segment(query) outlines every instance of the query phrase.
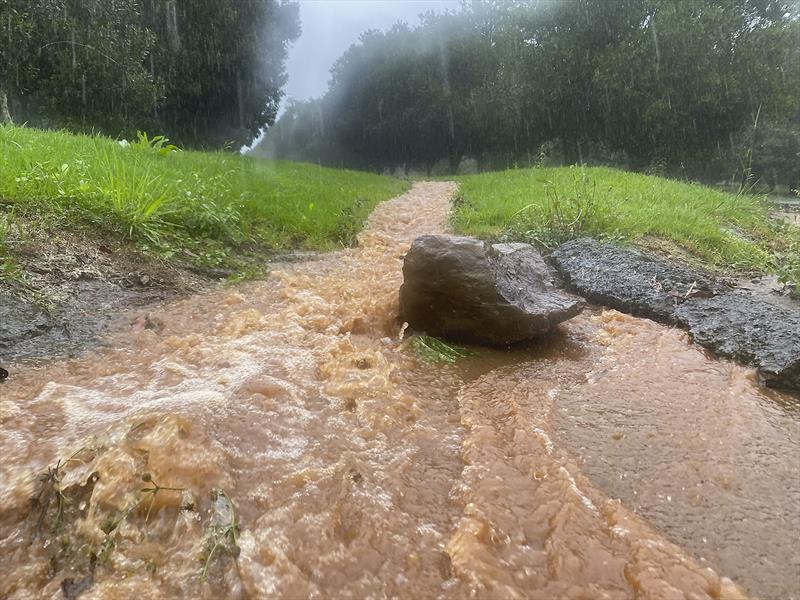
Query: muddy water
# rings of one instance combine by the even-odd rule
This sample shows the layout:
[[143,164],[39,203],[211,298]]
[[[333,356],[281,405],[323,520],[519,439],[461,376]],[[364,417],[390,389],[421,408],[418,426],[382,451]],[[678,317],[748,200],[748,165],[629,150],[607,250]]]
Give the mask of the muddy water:
[[746,589],[764,597],[788,598],[797,592],[798,482],[798,420],[787,398],[760,392],[744,369],[715,361],[690,347],[678,333],[611,312],[589,311],[546,341],[508,353],[487,350],[455,367],[421,364],[400,339],[396,303],[403,253],[414,236],[443,230],[451,184],[427,183],[376,209],[356,248],[274,273],[267,281],[188,300],[142,319],[116,343],[119,349],[32,370],[0,388],[0,597],[163,598],[331,598],[743,598]]
[[688,346],[685,333],[611,312],[599,317],[598,343],[606,348],[579,386],[557,390],[551,422],[557,443],[579,459],[582,472],[611,496],[619,499],[684,548],[739,579],[764,598],[800,598],[800,402],[754,384],[754,373],[731,363],[710,359],[701,348]]

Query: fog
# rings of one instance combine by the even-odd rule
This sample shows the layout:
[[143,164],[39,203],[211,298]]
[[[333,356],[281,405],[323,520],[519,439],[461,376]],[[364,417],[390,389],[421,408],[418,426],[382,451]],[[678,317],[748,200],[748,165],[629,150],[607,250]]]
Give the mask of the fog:
[[399,21],[413,24],[418,21],[418,15],[429,11],[440,12],[457,10],[460,6],[459,0],[302,0],[299,2],[302,33],[289,52],[287,68],[289,76],[285,97],[302,100],[321,96],[326,90],[330,69],[338,57],[352,44],[357,42],[360,34],[369,29],[387,29]]

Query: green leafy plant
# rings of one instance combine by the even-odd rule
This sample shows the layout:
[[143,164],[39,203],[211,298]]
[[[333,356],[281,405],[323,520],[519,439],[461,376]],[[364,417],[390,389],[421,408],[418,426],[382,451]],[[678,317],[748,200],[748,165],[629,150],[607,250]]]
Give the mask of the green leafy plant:
[[149,494],[150,499],[145,517],[145,523],[148,523],[157,494],[162,491],[184,492],[186,488],[181,488],[162,486],[157,484],[149,473],[142,474],[142,480],[150,484],[150,485],[139,490],[140,495],[123,510],[115,516],[109,515],[101,526],[101,530],[105,533],[105,537],[100,547],[98,554],[101,557],[107,557],[108,553],[115,547],[121,526],[125,523],[133,511],[140,506],[145,499]]
[[786,285],[791,285],[791,293],[793,297],[800,298],[800,239],[790,239],[788,243],[787,247],[783,253],[778,257],[773,266],[774,271],[777,276],[779,282]]
[[130,514],[140,502],[137,500],[115,516],[108,515],[100,528],[105,534],[103,541],[97,554],[101,558],[107,558],[109,553],[113,550],[116,544],[120,528],[125,522]]
[[777,228],[769,217],[770,207],[759,197],[746,194],[732,194],[701,185],[600,167],[569,167],[524,169],[459,177],[460,193],[464,200],[455,210],[452,219],[453,229],[459,233],[491,239],[533,242],[549,248],[570,237],[589,236],[616,242],[661,246],[669,251],[674,250],[707,268],[747,273],[776,271],[794,240],[800,239],[799,228]]
[[178,147],[169,143],[169,139],[162,135],[157,135],[149,138],[147,132],[137,131],[137,141],[131,144],[131,148],[141,151],[151,152],[159,156],[166,156],[174,152],[178,152],[181,150]]
[[[39,224],[45,221],[72,232],[86,225],[156,250],[163,260],[182,260],[187,250],[200,257],[201,264],[236,269],[235,258],[241,252],[295,248],[325,250],[353,242],[362,222],[376,204],[409,188],[408,182],[366,173],[322,168],[316,165],[270,161],[221,152],[172,151],[167,140],[143,135],[135,142],[8,125],[0,127],[0,202]],[[162,150],[169,154],[168,160],[159,154]]]
[[[136,160],[128,160],[116,153],[108,153],[103,158],[104,167],[96,184],[98,198],[86,203],[88,210],[110,218],[112,226],[122,229],[127,238],[142,237],[156,243],[169,225],[168,217],[175,212],[174,202],[167,193],[161,177],[150,170],[147,165]],[[97,210],[98,199],[106,210],[101,212]]]

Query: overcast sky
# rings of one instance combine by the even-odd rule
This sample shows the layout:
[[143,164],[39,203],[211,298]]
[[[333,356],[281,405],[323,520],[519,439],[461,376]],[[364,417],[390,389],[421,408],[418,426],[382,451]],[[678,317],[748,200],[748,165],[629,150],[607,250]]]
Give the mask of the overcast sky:
[[417,24],[419,14],[429,11],[441,12],[459,9],[460,0],[301,0],[299,4],[302,33],[289,52],[287,68],[289,76],[285,97],[301,100],[321,96],[326,90],[331,66],[342,53],[358,40],[360,33],[369,29],[386,30],[400,20],[413,25]]

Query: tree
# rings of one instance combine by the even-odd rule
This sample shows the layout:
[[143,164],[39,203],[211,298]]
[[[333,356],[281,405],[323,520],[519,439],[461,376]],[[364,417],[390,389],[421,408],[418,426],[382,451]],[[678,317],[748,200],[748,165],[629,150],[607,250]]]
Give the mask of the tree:
[[19,0],[0,0],[0,122],[7,122],[11,120],[9,105],[17,103],[23,95],[27,93],[37,72],[37,65],[34,59],[37,54],[36,43],[41,34],[46,15],[52,11],[57,10],[63,3],[59,0],[43,0],[39,3],[23,2]]
[[[75,130],[98,130],[111,135],[132,135],[137,129],[163,132],[184,145],[203,146],[240,145],[252,139],[264,125],[273,123],[286,79],[284,67],[288,43],[299,35],[297,4],[275,0],[0,0],[0,108],[8,96],[12,113],[18,113],[19,119],[41,125],[68,127]],[[0,109],[0,120],[11,117]]]
[[98,129],[114,135],[131,135],[138,129],[147,129],[152,125],[148,108],[152,97],[157,94],[158,84],[144,66],[143,62],[155,40],[154,34],[140,24],[141,8],[138,0],[115,0],[111,2],[96,2],[89,0],[62,0],[58,9],[47,15],[46,21],[40,23],[40,34],[38,38],[36,76],[31,86],[38,112],[47,119],[47,123],[78,130]]
[[274,122],[286,80],[285,63],[289,44],[300,34],[298,6],[294,3],[262,0],[144,0],[143,20],[156,35],[156,41],[145,62],[153,78],[163,83],[163,96],[152,103],[153,115],[167,135],[189,146],[219,146],[228,143],[238,147],[255,137],[263,127]]
[[[612,154],[638,170],[658,163],[668,172],[695,177],[719,177],[740,152],[735,142],[758,114],[775,129],[797,123],[800,88],[800,23],[796,4],[781,0],[573,0],[566,2],[495,1],[466,3],[459,14],[424,15],[417,27],[397,26],[386,32],[368,32],[340,58],[333,69],[330,88],[320,103],[329,123],[327,138],[355,161],[352,165],[375,169],[405,165],[426,168],[445,158],[453,171],[464,153],[476,156],[483,165],[504,166],[533,161],[541,145],[559,146],[564,163],[607,159]],[[767,145],[754,141],[752,153],[776,157],[793,143],[772,131]]]

